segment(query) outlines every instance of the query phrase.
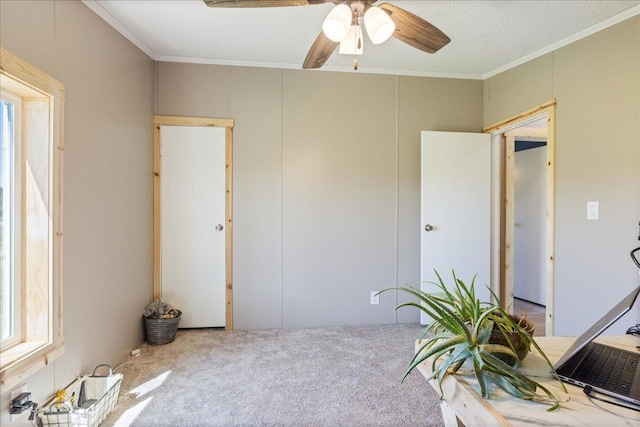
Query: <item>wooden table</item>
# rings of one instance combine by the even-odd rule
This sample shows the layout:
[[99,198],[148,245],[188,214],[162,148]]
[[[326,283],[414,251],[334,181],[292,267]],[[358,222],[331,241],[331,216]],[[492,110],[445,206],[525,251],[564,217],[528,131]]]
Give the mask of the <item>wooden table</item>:
[[[469,427],[484,426],[592,426],[597,427],[608,426],[640,426],[640,412],[631,410],[588,398],[579,387],[566,384],[570,401],[561,404],[561,410],[547,413],[548,405],[514,398],[492,382],[489,383],[490,391],[490,399],[482,399],[475,376],[471,375],[449,375],[443,381],[443,399],[441,407],[446,427],[454,427],[464,425]],[[567,396],[558,382],[550,375],[548,366],[542,357],[534,350],[523,361],[520,371],[546,387],[561,401]],[[536,341],[553,364],[559,359],[576,338],[558,337],[537,337]],[[600,336],[596,341],[637,351],[636,346],[640,344],[640,340],[630,335]],[[427,378],[431,372],[431,363],[422,363],[417,369]],[[439,392],[437,382],[433,379],[430,384]],[[419,341],[416,341],[416,352],[419,348]]]

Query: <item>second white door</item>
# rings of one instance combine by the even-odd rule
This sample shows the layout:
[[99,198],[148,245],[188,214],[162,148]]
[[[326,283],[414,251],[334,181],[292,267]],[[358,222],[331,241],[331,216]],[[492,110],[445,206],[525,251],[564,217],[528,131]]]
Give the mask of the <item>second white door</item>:
[[[447,285],[453,284],[452,270],[455,270],[456,276],[467,284],[477,275],[475,287],[476,293],[482,302],[490,302],[490,293],[486,286],[491,284],[491,136],[487,134],[422,131],[421,158],[421,272],[422,289],[429,292],[436,291],[435,286],[424,282],[436,280],[435,269],[440,274]],[[421,323],[427,323],[431,320],[422,312]]]
[[209,327],[224,327],[226,318],[225,307],[226,254],[225,223],[225,149],[226,141],[225,128],[181,126],[161,126],[161,133],[161,281],[162,299],[183,311],[180,328]]

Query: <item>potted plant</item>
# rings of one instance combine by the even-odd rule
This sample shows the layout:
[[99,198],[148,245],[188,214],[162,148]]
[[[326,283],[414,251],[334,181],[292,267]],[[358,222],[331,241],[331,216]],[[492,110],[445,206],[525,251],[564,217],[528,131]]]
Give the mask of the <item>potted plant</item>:
[[[436,285],[439,292],[429,293],[410,286],[404,286],[385,289],[381,293],[395,288],[417,297],[418,302],[407,302],[396,307],[417,307],[433,319],[424,332],[419,349],[409,364],[403,379],[418,365],[431,358],[432,372],[428,380],[437,379],[442,397],[442,381],[447,375],[456,374],[468,359],[471,363],[483,398],[489,398],[488,379],[492,378],[511,395],[523,399],[551,403],[550,411],[559,409],[559,401],[548,389],[518,371],[520,363],[533,345],[554,372],[552,364],[533,338],[533,329],[530,323],[519,318],[509,315],[502,307],[496,295],[491,292],[497,303],[482,303],[475,295],[475,275],[469,287],[453,273],[454,285],[448,289],[440,275],[435,271],[439,282],[427,282]],[[567,387],[558,379],[565,393]]]

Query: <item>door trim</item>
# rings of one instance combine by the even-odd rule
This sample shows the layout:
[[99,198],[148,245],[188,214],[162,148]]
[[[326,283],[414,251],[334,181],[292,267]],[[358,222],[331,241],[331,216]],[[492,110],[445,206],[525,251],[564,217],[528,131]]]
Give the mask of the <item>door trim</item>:
[[500,241],[499,245],[500,271],[498,283],[498,294],[503,305],[510,308],[513,302],[513,250],[514,244],[513,221],[513,143],[514,135],[510,135],[510,130],[523,126],[536,119],[546,116],[547,120],[547,172],[546,217],[546,312],[545,328],[547,336],[554,336],[555,250],[555,178],[556,116],[556,100],[554,99],[536,107],[490,126],[484,128],[483,132],[501,136],[502,154],[500,177],[500,207],[498,212],[493,214],[500,216]]
[[153,258],[153,300],[159,299],[162,295],[161,288],[162,281],[161,274],[161,249],[162,245],[161,226],[161,158],[160,154],[161,126],[186,126],[209,127],[226,127],[225,140],[225,220],[226,230],[225,235],[226,239],[225,244],[226,260],[225,271],[226,277],[225,281],[226,319],[225,326],[228,331],[233,330],[233,220],[233,203],[232,181],[233,175],[233,135],[234,119],[167,116],[154,116],[154,146],[153,157],[154,179],[153,238],[154,243]]

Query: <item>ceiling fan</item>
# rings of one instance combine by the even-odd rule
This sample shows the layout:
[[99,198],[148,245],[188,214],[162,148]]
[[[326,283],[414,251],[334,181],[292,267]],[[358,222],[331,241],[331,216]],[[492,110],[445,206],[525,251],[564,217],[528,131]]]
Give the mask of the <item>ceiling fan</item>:
[[[428,53],[434,53],[450,42],[449,37],[436,27],[413,13],[389,3],[383,3],[378,6],[372,6],[378,0],[359,0],[343,1],[321,0],[203,0],[210,7],[243,8],[302,6],[330,3],[336,4],[323,23],[323,29],[311,47],[303,63],[303,69],[321,68],[340,44],[342,53],[360,54],[362,50],[362,31],[360,27],[360,17],[364,18],[365,28],[371,40],[374,44],[382,43],[392,36],[413,47]],[[357,59],[354,63],[354,69],[357,69]]]

